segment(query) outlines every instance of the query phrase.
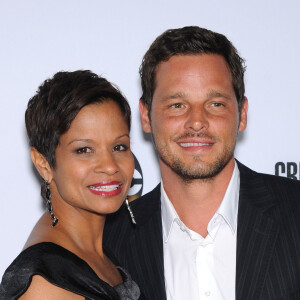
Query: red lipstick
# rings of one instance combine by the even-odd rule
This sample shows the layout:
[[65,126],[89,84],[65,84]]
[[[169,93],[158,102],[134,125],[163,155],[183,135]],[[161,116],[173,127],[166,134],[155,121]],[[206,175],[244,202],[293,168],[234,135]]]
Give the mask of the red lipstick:
[[88,186],[89,190],[94,194],[101,196],[110,197],[115,196],[121,193],[122,189],[122,183],[118,181],[106,181],[104,182],[96,183]]

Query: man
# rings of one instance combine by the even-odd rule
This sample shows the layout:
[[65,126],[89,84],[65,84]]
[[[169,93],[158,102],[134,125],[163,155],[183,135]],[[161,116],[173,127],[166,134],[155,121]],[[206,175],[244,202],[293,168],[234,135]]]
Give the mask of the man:
[[226,299],[230,300],[263,299],[300,299],[300,182],[254,172],[234,159],[234,151],[237,135],[246,128],[248,101],[244,94],[244,62],[226,36],[196,27],[187,27],[167,31],[157,38],[145,55],[140,71],[143,93],[140,103],[140,112],[143,131],[151,133],[158,154],[162,180],[154,190],[132,203],[132,210],[138,225],[132,225],[124,208],[109,219],[103,241],[137,282],[148,299]]

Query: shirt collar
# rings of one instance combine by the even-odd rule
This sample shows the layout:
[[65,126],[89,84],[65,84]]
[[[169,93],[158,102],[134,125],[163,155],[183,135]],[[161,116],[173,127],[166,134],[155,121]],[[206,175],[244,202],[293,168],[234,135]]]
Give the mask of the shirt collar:
[[223,199],[216,213],[222,216],[230,227],[232,233],[236,233],[235,232],[237,228],[237,221],[238,207],[239,197],[240,177],[240,173],[236,161],[233,173],[231,179],[227,188]]
[[161,179],[161,209],[162,219],[163,239],[166,243],[167,241],[170,233],[174,222],[176,219],[180,220],[176,211],[168,197],[164,189],[163,185],[163,181]]
[[[238,206],[239,194],[240,178],[240,174],[236,161],[235,165],[231,179],[227,188],[223,199],[220,205],[213,218],[217,215],[221,215],[224,219],[230,228],[233,234],[234,234],[237,228],[237,220]],[[163,182],[161,179],[161,208],[162,218],[163,238],[165,242],[167,242],[174,223],[180,221],[183,227],[184,225],[180,219],[174,207],[168,197],[164,189]]]

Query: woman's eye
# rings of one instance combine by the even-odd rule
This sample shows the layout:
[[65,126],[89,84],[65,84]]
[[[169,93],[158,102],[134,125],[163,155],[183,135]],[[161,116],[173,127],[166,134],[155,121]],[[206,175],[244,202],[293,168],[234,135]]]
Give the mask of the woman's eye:
[[124,151],[128,150],[129,147],[123,144],[118,144],[120,145],[117,145],[113,147],[113,151]]
[[81,154],[85,153],[89,153],[92,152],[90,148],[88,147],[82,147],[77,149],[76,148],[76,153]]

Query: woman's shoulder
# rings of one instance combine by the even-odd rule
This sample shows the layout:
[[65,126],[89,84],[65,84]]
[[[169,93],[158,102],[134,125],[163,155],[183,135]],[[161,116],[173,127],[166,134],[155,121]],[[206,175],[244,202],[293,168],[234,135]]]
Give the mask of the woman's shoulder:
[[84,297],[80,295],[76,294],[65,289],[57,286],[47,281],[43,276],[39,275],[34,275],[31,280],[30,286],[29,287],[25,292],[19,299],[21,300],[25,300],[40,299],[49,300],[54,299],[77,300],[84,299]]
[[8,268],[4,274],[11,274],[23,272],[30,273],[30,272],[40,274],[46,273],[53,274],[64,268],[65,264],[74,266],[84,264],[84,261],[77,256],[73,253],[61,246],[52,242],[41,242],[32,245],[26,248],[19,254]]
[[105,295],[111,293],[111,288],[99,278],[86,262],[68,250],[52,242],[42,242],[31,246],[22,251],[7,269],[3,276],[0,288],[0,299],[17,299],[26,292],[29,286],[33,283],[32,288],[32,292],[39,293],[39,284],[34,284],[37,282],[42,283],[46,288],[51,289],[53,285],[65,289],[92,299],[100,299],[98,295]]

